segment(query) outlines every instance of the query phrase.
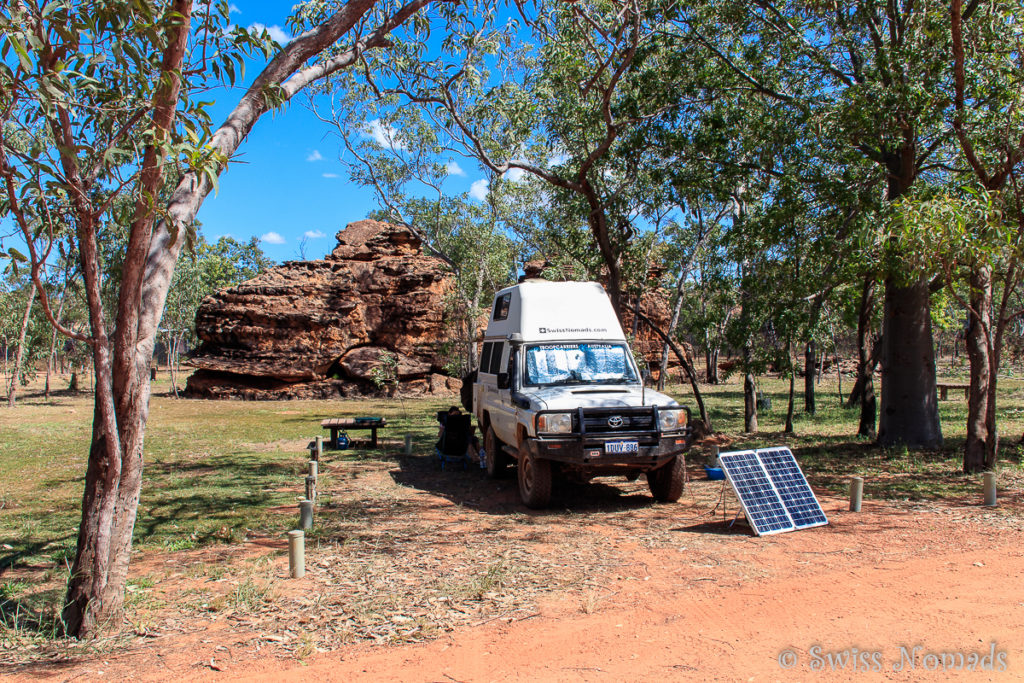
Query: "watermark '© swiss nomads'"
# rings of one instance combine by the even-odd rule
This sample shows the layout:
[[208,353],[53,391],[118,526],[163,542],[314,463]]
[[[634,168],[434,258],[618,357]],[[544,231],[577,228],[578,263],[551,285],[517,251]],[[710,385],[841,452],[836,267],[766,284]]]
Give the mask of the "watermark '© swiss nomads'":
[[996,642],[991,642],[987,651],[961,650],[933,650],[920,645],[909,646],[901,645],[896,650],[849,647],[842,649],[830,649],[817,645],[811,645],[803,659],[795,648],[787,648],[778,653],[777,660],[780,668],[788,670],[804,666],[814,671],[880,672],[886,670],[901,672],[920,670],[925,671],[957,671],[1002,672],[1008,669],[1007,652],[998,648]]

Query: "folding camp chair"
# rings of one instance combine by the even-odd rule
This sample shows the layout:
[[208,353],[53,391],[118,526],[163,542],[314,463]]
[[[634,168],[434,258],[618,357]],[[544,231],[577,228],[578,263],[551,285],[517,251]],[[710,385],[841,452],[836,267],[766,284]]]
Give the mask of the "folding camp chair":
[[437,417],[444,422],[444,431],[440,441],[435,449],[435,453],[439,459],[443,472],[447,463],[461,461],[464,470],[469,462],[466,456],[472,430],[471,415],[449,415],[442,413]]

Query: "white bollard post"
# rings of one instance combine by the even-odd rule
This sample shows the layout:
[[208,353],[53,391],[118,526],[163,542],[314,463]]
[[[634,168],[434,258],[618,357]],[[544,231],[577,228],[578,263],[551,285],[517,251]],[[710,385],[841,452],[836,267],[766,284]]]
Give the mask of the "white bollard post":
[[289,550],[289,577],[295,579],[302,578],[305,573],[304,542],[304,533],[301,529],[288,532]]
[[718,445],[711,445],[711,467],[721,467],[721,464],[719,460],[720,449]]
[[313,522],[314,505],[312,500],[306,499],[299,502],[300,518],[299,526],[301,530],[308,530],[312,528]]
[[997,506],[996,472],[985,472],[983,476],[984,502],[984,506],[993,507]]
[[323,437],[319,435],[315,437],[315,450],[313,459],[318,461],[322,458],[323,452]]
[[308,474],[316,480],[318,476],[318,462],[315,460],[310,460],[308,463],[308,467],[309,471]]
[[862,477],[855,477],[851,480],[850,487],[850,511],[855,512],[861,512],[861,507],[864,481]]

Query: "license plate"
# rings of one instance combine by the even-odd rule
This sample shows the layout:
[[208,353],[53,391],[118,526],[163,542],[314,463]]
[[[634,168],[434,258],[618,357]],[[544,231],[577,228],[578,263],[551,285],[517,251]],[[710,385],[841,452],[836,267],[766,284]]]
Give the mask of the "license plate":
[[638,453],[638,441],[621,441],[619,442],[609,442],[605,444],[605,454],[615,454]]

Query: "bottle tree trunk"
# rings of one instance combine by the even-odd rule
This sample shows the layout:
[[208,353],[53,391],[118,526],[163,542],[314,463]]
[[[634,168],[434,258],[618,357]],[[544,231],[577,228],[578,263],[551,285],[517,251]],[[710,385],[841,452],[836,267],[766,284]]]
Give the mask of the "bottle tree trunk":
[[20,382],[25,355],[25,345],[29,323],[36,293],[36,287],[34,282],[30,282],[30,287],[28,299],[25,309],[20,329],[18,345],[11,374],[8,397],[8,407],[15,407],[17,390]]
[[970,298],[969,323],[966,336],[966,346],[970,370],[970,383],[968,393],[968,414],[963,466],[964,472],[973,473],[986,469],[987,455],[989,451],[988,410],[990,375],[990,357],[989,332],[991,324],[990,316],[992,293],[991,271],[988,266],[975,266],[970,275]]
[[815,397],[815,381],[817,361],[816,352],[816,344],[813,339],[808,341],[805,347],[804,397],[804,411],[809,414],[814,414],[816,410]]
[[942,445],[942,436],[936,396],[936,370],[931,328],[929,282],[922,277],[910,285],[899,284],[891,278],[886,281],[885,290],[883,333],[881,414],[877,441],[880,446],[904,445],[909,448],[933,448]]

